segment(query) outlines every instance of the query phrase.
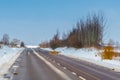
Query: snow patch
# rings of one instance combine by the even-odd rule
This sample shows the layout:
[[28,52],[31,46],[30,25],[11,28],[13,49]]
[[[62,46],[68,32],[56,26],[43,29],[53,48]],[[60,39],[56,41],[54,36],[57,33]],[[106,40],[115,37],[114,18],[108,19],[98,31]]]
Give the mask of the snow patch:
[[47,51],[54,51],[50,48],[40,48]]
[[30,45],[26,45],[27,48],[38,48],[40,46]]
[[[63,47],[59,48],[55,49],[55,50],[60,52],[61,55],[63,55],[73,58],[80,60],[88,61],[89,62],[93,63],[97,65],[103,66],[109,68],[113,70],[120,71],[120,61],[118,60],[102,60],[100,56],[100,52],[102,52],[97,50],[98,49],[92,48],[86,48],[78,49],[72,48]],[[119,51],[120,51],[120,50],[116,50]]]
[[7,73],[7,72],[10,67],[14,62],[16,60],[20,53],[18,55],[18,52],[23,50],[23,48],[11,48],[7,46],[3,46],[0,50],[0,80],[1,80],[1,76],[2,76]]

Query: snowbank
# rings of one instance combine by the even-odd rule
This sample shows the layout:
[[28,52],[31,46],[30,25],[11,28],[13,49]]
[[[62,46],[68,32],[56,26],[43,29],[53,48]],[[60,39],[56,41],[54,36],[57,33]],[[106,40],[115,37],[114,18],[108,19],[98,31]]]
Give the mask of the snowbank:
[[47,51],[54,51],[50,48],[40,48]]
[[40,46],[30,45],[26,45],[27,48],[38,48]]
[[9,68],[14,62],[19,55],[18,52],[24,50],[21,48],[10,48],[6,46],[4,46],[4,47],[0,49],[0,76],[4,74],[5,72],[6,74],[6,72]]
[[97,50],[98,49],[92,48],[84,48],[80,49],[70,48],[64,47],[62,48],[58,48],[55,50],[60,52],[60,54],[73,58],[74,58],[78,60],[83,60],[93,63],[97,65],[103,66],[108,68],[113,69],[117,71],[120,71],[120,61],[116,60],[102,60],[100,56],[100,52],[102,52]]

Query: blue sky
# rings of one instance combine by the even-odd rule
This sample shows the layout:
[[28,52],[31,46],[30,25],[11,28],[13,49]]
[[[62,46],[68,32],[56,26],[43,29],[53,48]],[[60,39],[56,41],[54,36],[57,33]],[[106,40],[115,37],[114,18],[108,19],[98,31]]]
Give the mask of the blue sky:
[[89,13],[96,13],[100,11],[102,11],[104,14],[106,18],[106,27],[105,32],[107,33],[105,39],[105,40],[110,39],[112,39],[116,41],[120,41],[119,28],[120,30],[120,0],[0,0],[0,38],[2,38],[3,34],[7,33],[10,37],[10,39],[17,38],[21,40],[25,41],[26,44],[32,44],[36,45],[40,43],[41,41],[45,41],[51,39],[56,32],[56,30],[59,30],[60,33],[66,32],[66,33],[72,29],[75,25],[77,21],[84,17]]

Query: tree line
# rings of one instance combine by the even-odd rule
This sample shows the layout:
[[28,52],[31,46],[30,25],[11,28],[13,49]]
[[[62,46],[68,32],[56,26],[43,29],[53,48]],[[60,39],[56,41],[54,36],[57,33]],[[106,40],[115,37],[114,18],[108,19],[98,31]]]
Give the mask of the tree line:
[[25,47],[24,42],[20,40],[15,38],[11,40],[13,41],[10,41],[10,38],[8,34],[4,34],[3,37],[0,42],[0,46],[3,45],[9,46],[12,47]]
[[104,16],[99,14],[97,15],[98,14],[94,14],[92,15],[88,15],[85,20],[82,19],[76,23],[75,27],[68,33],[66,35],[64,32],[62,39],[60,39],[58,30],[56,33],[50,41],[41,43],[40,46],[43,47],[50,47],[54,49],[58,47],[65,47],[63,46],[72,47],[79,48],[88,47],[92,47],[92,46],[96,47],[100,46],[100,43],[102,43],[103,37],[103,32],[105,25],[105,21]]

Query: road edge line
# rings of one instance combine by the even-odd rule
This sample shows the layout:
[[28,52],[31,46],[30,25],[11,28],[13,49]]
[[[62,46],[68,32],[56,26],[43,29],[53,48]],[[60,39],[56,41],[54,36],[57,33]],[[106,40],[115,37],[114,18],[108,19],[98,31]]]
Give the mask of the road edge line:
[[43,57],[39,55],[36,51],[32,49],[32,50],[35,54],[35,55],[41,59],[41,60],[45,62],[45,64],[46,64],[55,72],[59,75],[65,80],[73,80],[69,78],[71,77],[69,77],[63,72],[57,68],[48,61]]

